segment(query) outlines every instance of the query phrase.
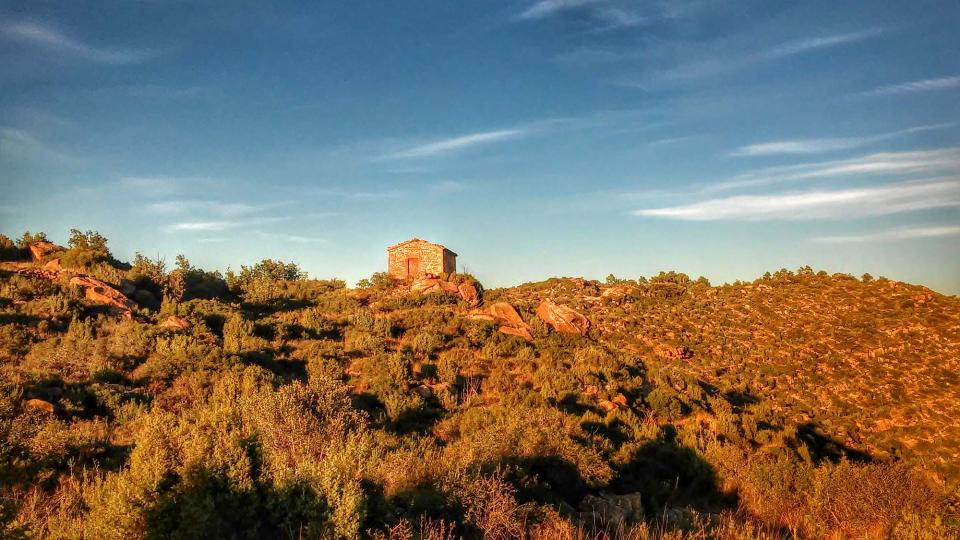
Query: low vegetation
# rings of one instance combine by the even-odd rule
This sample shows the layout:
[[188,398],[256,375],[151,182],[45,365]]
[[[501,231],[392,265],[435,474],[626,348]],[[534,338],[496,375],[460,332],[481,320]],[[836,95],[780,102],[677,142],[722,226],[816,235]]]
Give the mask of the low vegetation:
[[[115,260],[99,233],[73,231],[59,270],[40,273],[27,248],[45,235],[26,233],[17,243],[0,234],[0,338],[0,538],[221,538],[536,539],[957,538],[960,528],[960,300],[887,279],[784,270],[749,283],[715,285],[672,272],[635,280],[609,277],[604,283],[567,278],[485,291],[483,303],[508,302],[530,328],[531,341],[504,332],[452,295],[414,295],[382,273],[349,288],[340,280],[311,279],[294,263],[269,260],[223,275],[198,269],[179,256],[173,266],[137,254],[131,265]],[[79,272],[103,280],[137,302],[129,317],[117,316],[68,280]],[[572,308],[592,322],[586,335],[557,333],[534,314],[544,299]]]

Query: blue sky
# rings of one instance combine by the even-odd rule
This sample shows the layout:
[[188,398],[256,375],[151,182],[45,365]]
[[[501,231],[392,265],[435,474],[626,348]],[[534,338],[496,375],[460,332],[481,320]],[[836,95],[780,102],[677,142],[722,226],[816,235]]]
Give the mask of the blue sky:
[[557,276],[636,277],[673,269],[721,283],[808,264],[831,272],[872,273],[960,294],[960,5],[956,2],[800,2],[684,0],[652,2],[593,0],[278,3],[125,1],[0,2],[0,230],[11,236],[38,229],[63,242],[72,227],[102,231],[118,257],[186,255],[200,267],[224,269],[270,257],[296,261],[313,276],[357,280],[385,268],[385,246],[415,236],[442,243],[459,253],[459,265],[494,287]]

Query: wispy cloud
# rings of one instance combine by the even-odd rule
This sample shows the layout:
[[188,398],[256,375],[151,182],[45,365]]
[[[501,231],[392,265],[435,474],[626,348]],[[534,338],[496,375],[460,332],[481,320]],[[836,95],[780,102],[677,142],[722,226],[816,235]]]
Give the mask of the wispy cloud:
[[282,233],[275,233],[258,230],[254,233],[259,237],[268,240],[281,242],[298,243],[325,243],[328,241],[325,238],[286,234]]
[[155,214],[172,214],[195,213],[214,214],[227,217],[244,215],[283,205],[288,203],[276,203],[257,205],[240,202],[227,202],[211,200],[172,200],[152,203],[147,205],[146,211]]
[[399,152],[385,155],[382,159],[394,159],[421,158],[453,153],[474,147],[517,138],[528,134],[527,130],[517,128],[474,133],[436,141],[407,149]]
[[427,188],[431,192],[444,194],[457,193],[469,190],[471,188],[470,184],[465,182],[452,180],[446,180],[432,183],[428,185]]
[[810,154],[831,152],[855,148],[869,144],[912,133],[948,128],[955,124],[949,123],[943,123],[934,125],[918,126],[871,136],[788,140],[776,141],[742,146],[731,153],[732,156],[759,156],[783,154]]
[[82,161],[82,158],[68,154],[52,146],[26,130],[3,126],[0,130],[0,160],[62,162],[75,163]]
[[753,55],[756,60],[774,60],[795,55],[863,40],[880,34],[880,29],[868,29],[863,31],[825,36],[816,37],[790,42],[758,52]]
[[169,232],[200,232],[223,231],[232,229],[245,228],[282,221],[288,219],[288,217],[261,217],[239,220],[220,220],[198,221],[190,221],[175,223],[164,228]]
[[810,240],[820,243],[841,244],[876,242],[960,236],[960,225],[940,225],[938,226],[916,226],[895,228],[877,232],[859,235],[846,235],[817,237]]
[[55,28],[45,25],[29,22],[14,22],[10,23],[0,23],[0,34],[8,39],[45,48],[51,50],[72,55],[78,58],[97,63],[117,65],[139,63],[156,56],[156,51],[119,48],[106,48],[96,47],[65,35]]
[[862,188],[783,193],[759,195],[744,195],[712,199],[678,206],[635,210],[632,215],[690,221],[708,221],[731,220],[741,221],[838,219],[882,215],[928,209],[960,206],[960,179],[950,179],[937,181],[907,182]]
[[631,10],[623,8],[608,0],[539,0],[517,15],[515,19],[523,21],[539,20],[559,16],[566,16],[581,20],[592,26],[594,30],[609,30],[617,28],[635,26],[643,23],[648,19]]
[[742,174],[725,181],[708,185],[703,188],[702,192],[714,192],[788,182],[814,180],[837,177],[860,176],[875,176],[897,174],[910,174],[953,173],[960,169],[960,147],[942,149],[906,152],[878,153],[849,159],[828,161],[797,165],[770,167]]
[[783,43],[745,54],[724,56],[677,66],[661,72],[649,80],[627,81],[626,85],[642,87],[665,83],[676,83],[711,77],[794,56],[853,43],[877,36],[881,33],[881,29],[868,29],[862,31],[807,38]]
[[876,96],[906,94],[943,90],[960,87],[960,75],[926,79],[884,86],[858,94],[860,96]]

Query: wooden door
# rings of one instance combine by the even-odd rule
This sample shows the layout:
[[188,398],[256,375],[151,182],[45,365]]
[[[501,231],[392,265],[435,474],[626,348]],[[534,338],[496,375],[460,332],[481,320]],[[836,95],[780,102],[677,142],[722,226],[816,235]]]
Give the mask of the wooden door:
[[407,277],[417,277],[419,273],[419,265],[420,261],[419,258],[408,258],[406,262],[407,262]]

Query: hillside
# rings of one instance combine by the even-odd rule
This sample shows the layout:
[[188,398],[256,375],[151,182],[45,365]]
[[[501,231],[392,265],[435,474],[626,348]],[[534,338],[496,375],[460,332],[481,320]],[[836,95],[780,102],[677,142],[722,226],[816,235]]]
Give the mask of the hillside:
[[29,233],[16,245],[0,236],[0,386],[0,526],[6,535],[45,538],[355,538],[949,538],[960,530],[960,299],[887,279],[785,269],[750,282],[716,286],[673,272],[632,280],[609,277],[604,283],[566,277],[485,292],[472,276],[452,274],[405,284],[378,273],[350,289],[343,281],[310,279],[294,264],[268,260],[223,276],[178,259],[175,267],[140,256],[130,264],[114,260],[104,237],[75,230],[65,251]]

